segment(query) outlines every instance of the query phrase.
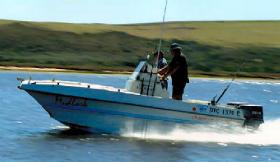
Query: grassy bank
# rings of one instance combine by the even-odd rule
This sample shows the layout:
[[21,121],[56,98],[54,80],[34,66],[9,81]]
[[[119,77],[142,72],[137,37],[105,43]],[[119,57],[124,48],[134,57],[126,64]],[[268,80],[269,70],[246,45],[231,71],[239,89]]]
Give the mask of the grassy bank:
[[[92,24],[43,23],[10,21],[2,20],[0,24],[0,66],[7,66],[53,68],[99,72],[106,71],[116,71],[121,72],[132,71],[135,67],[140,59],[144,59],[146,55],[155,51],[158,42],[159,30],[159,24],[142,24],[120,25]],[[163,52],[165,50],[167,59],[170,60],[170,56],[167,51],[170,43],[176,41],[182,45],[189,61],[191,75],[197,75],[222,76],[231,76],[233,72],[237,70],[239,65],[243,64],[240,75],[244,77],[280,78],[280,30],[280,21],[265,21],[261,22],[172,22],[165,24],[165,29],[163,45]]]

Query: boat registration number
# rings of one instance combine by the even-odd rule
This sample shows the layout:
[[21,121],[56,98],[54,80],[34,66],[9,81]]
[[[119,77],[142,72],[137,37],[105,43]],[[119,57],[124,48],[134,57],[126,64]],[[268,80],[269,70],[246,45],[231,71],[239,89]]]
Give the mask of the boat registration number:
[[209,109],[209,113],[214,114],[212,113],[219,115],[234,116],[240,116],[241,114],[241,113],[238,109],[237,111],[231,110],[229,110],[217,108],[210,107]]

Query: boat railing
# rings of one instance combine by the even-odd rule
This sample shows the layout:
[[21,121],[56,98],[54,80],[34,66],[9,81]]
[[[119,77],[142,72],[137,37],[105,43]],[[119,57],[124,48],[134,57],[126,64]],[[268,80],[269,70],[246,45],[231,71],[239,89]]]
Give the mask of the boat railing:
[[[24,84],[34,84],[41,85],[64,86],[68,86],[77,87],[93,89],[106,90],[116,92],[122,92],[129,93],[126,89],[122,89],[109,86],[100,85],[92,83],[86,83],[78,82],[66,81],[56,80],[52,79],[54,80],[22,80],[21,83]],[[25,81],[27,82],[24,82]]]

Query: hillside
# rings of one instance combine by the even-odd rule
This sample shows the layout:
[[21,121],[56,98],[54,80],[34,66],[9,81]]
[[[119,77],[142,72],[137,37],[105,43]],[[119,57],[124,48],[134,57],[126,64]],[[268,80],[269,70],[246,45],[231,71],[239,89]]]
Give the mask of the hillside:
[[[51,23],[25,22],[1,20],[0,23],[0,66],[47,67],[73,69],[77,70],[98,71],[106,70],[115,71],[131,71],[135,67],[139,60],[145,58],[147,54],[153,52],[157,46],[159,33],[159,24],[154,23],[148,24],[115,25],[97,24],[85,24]],[[280,21],[264,21],[260,22],[170,22],[165,25],[163,48],[170,61],[170,56],[167,51],[170,43],[175,41],[182,45],[189,61],[191,74],[224,75],[230,75],[236,70],[238,66],[244,62],[241,71],[243,76],[249,76],[269,78],[280,78],[280,66],[279,62],[280,58]]]

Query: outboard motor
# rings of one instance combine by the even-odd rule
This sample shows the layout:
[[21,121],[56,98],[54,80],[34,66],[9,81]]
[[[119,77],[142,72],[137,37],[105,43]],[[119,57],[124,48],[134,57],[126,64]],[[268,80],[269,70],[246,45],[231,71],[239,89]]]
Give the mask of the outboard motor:
[[246,119],[244,124],[248,126],[252,126],[254,127],[258,126],[264,122],[263,117],[263,106],[259,105],[248,104],[243,102],[232,102],[227,104],[228,105],[234,106],[238,109],[240,109],[244,110],[244,115],[245,119]]
[[264,122],[263,117],[263,107],[260,105],[252,105],[248,104],[246,105],[240,105],[239,108],[240,109],[246,110],[245,113],[246,122],[245,125],[254,126],[259,125]]
[[129,78],[129,79],[126,83],[126,89],[131,92],[138,93],[142,95],[153,96],[163,97],[165,98],[169,97],[167,89],[161,82],[160,79],[157,74],[157,68],[153,68],[147,61],[141,61],[133,73]]

